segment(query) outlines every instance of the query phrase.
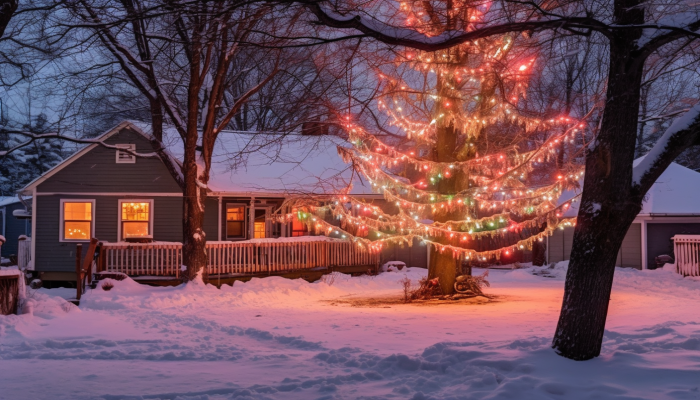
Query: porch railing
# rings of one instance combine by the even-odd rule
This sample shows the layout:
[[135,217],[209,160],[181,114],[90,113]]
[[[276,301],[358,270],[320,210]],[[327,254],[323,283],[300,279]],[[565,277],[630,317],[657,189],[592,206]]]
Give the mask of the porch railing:
[[700,235],[676,235],[672,238],[674,242],[674,250],[677,272],[685,276],[700,276]]
[[[309,240],[276,240],[229,242],[207,242],[206,249],[208,256],[207,270],[210,275],[251,275],[304,270],[323,267],[358,266],[376,266],[379,261],[379,254],[347,241],[322,237],[309,237]],[[178,277],[181,271],[182,259],[182,244],[175,242],[158,242],[143,244],[117,243],[103,243],[102,249],[101,270],[122,272],[129,275],[170,276]]]
[[21,236],[18,242],[17,263],[19,268],[23,269],[27,268],[31,260],[31,249],[32,237],[24,237],[23,239]]

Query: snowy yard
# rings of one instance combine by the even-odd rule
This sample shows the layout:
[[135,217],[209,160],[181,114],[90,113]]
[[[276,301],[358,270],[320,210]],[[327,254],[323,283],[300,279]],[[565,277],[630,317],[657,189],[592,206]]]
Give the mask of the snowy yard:
[[[235,398],[276,399],[363,398],[434,399],[700,399],[700,282],[665,271],[617,270],[602,356],[589,362],[576,362],[557,357],[549,347],[562,299],[564,267],[559,265],[551,277],[533,276],[533,269],[490,272],[492,302],[431,305],[399,303],[403,272],[385,273],[375,277],[336,276],[334,282],[309,282],[271,277],[219,289],[193,284],[178,288],[151,288],[128,281],[117,282],[112,291],[92,290],[86,294],[80,308],[68,305],[60,296],[73,294],[64,289],[40,290],[34,294],[34,315],[0,317],[0,399],[106,398],[221,399]],[[426,270],[410,269],[407,276],[417,281]]]

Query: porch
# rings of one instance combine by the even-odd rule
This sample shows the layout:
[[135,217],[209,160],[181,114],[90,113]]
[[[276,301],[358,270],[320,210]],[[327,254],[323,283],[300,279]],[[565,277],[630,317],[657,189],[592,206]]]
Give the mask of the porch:
[[[207,242],[206,247],[208,258],[207,273],[209,280],[224,283],[235,280],[248,279],[252,277],[277,275],[302,278],[315,271],[321,274],[329,271],[356,272],[374,271],[378,266],[380,255],[364,246],[347,241],[332,238],[307,236],[303,237],[272,239],[258,239],[234,242],[226,241],[217,241]],[[95,271],[120,272],[128,275],[141,282],[160,283],[179,280],[182,264],[182,244],[177,242],[133,243],[115,243],[103,242],[95,266]]]

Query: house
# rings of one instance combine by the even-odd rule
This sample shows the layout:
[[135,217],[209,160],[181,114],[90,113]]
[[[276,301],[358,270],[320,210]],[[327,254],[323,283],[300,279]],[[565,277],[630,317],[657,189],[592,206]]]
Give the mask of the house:
[[[87,243],[92,236],[107,242],[121,242],[131,239],[145,238],[161,242],[182,242],[182,192],[159,158],[136,157],[129,153],[95,143],[85,147],[30,183],[19,192],[31,197],[32,235],[31,255],[34,269],[41,279],[66,281],[74,279],[76,243]],[[304,224],[275,222],[269,217],[288,196],[331,193],[353,182],[352,194],[381,201],[381,195],[374,193],[337,155],[337,145],[346,145],[342,138],[325,135],[253,135],[242,133],[222,132],[216,147],[205,207],[204,226],[208,241],[242,241],[257,238],[276,238],[309,235]],[[96,138],[101,142],[120,148],[127,148],[138,153],[151,153],[148,124],[126,121]],[[401,249],[388,256],[413,257],[424,266],[427,252],[423,245],[423,254],[416,249]],[[164,141],[174,157],[180,157],[182,146],[178,135],[169,133]]]
[[[644,201],[641,210],[627,232],[619,252],[616,265],[640,269],[656,269],[655,257],[662,255],[671,255],[673,251],[672,237],[677,234],[700,234],[700,174],[673,162],[651,188]],[[569,259],[573,237],[574,228],[570,227],[555,232],[548,240],[547,250],[548,262],[556,262]],[[576,216],[579,207],[573,206],[565,216]]]
[[0,234],[7,239],[0,249],[0,255],[4,258],[9,258],[18,254],[19,236],[24,235],[29,236],[31,232],[31,220],[26,217],[26,202],[31,202],[31,199],[23,199],[16,196],[0,198]]

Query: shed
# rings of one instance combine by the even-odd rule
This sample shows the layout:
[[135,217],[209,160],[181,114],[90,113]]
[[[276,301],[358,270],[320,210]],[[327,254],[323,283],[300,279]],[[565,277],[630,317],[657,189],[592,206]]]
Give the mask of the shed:
[[[8,258],[12,255],[16,255],[18,250],[18,239],[20,235],[29,235],[31,231],[31,219],[27,218],[18,218],[16,215],[25,214],[26,208],[18,196],[13,197],[0,197],[0,235],[4,236],[7,240],[0,249],[0,255],[4,258]],[[24,200],[30,202],[31,199]]]
[[[647,194],[641,210],[630,227],[623,241],[617,260],[618,266],[642,269],[655,269],[655,257],[666,254],[673,255],[673,236],[679,234],[700,234],[700,173],[684,167],[673,162],[651,188]],[[558,229],[548,240],[547,249],[548,262],[556,262],[569,259],[573,237],[573,228]],[[575,216],[578,211],[577,203],[567,211],[567,216]],[[569,200],[573,193],[569,191],[562,194],[562,200]],[[635,160],[635,165],[642,159]]]

